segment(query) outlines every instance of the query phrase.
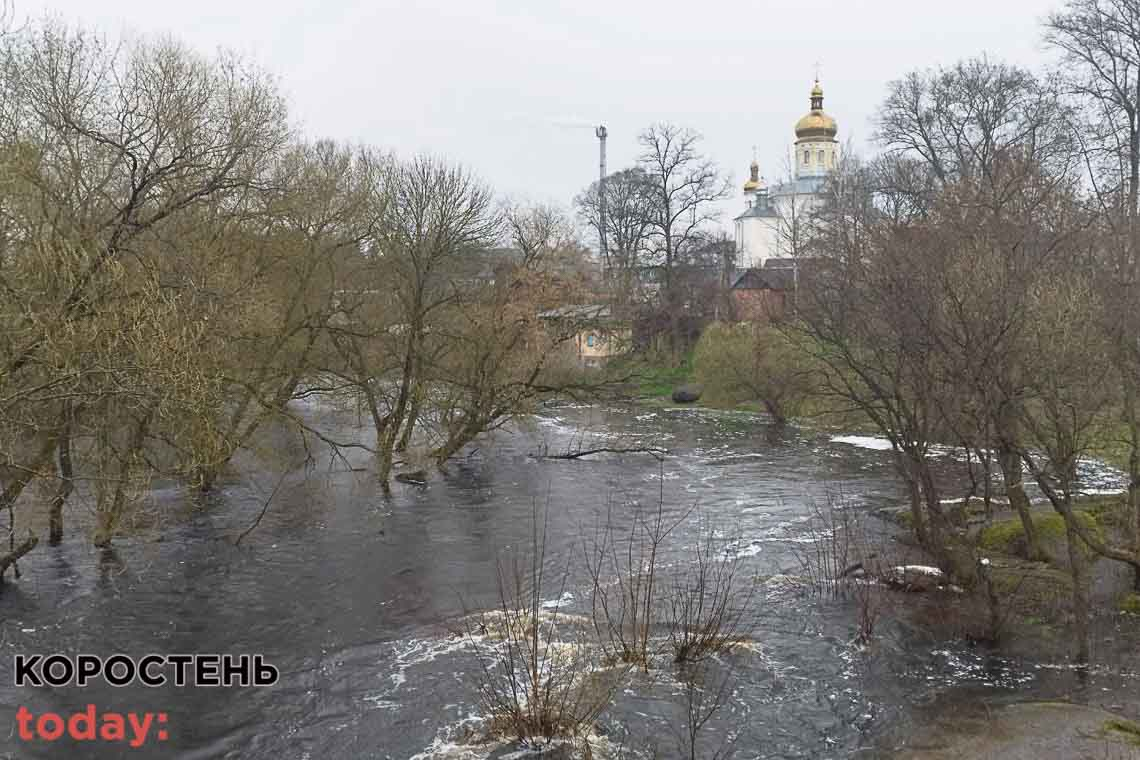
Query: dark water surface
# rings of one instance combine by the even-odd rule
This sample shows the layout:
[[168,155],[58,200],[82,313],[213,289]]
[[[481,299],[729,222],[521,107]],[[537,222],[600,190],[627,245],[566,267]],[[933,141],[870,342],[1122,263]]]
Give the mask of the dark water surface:
[[[680,562],[702,521],[728,540],[751,576],[795,575],[812,505],[835,493],[860,512],[899,503],[901,495],[885,451],[796,429],[776,430],[755,414],[696,410],[551,408],[513,434],[498,434],[425,488],[397,484],[390,499],[381,495],[363,452],[292,475],[285,483],[262,523],[238,548],[232,539],[255,518],[277,475],[227,484],[207,507],[121,542],[113,562],[76,537],[55,548],[41,546],[21,564],[25,577],[0,595],[0,757],[361,758],[510,757],[511,747],[470,747],[459,743],[481,715],[471,677],[472,659],[457,631],[464,611],[494,605],[496,557],[529,544],[535,500],[546,508],[549,567],[576,566],[582,542],[609,504],[655,503],[661,488],[670,516],[697,504],[699,515],[674,536]],[[869,757],[930,710],[946,711],[965,701],[1060,697],[1135,710],[1140,692],[1130,640],[1114,623],[1100,626],[1098,651],[1108,660],[1083,679],[1054,655],[1016,659],[911,632],[905,625],[884,623],[882,641],[870,652],[851,646],[855,623],[850,602],[807,598],[776,579],[764,582],[747,629],[752,643],[721,663],[732,671],[731,700],[708,731],[709,749],[734,734],[737,758]],[[271,688],[222,689],[160,688],[15,689],[12,685],[12,654],[55,651],[96,653],[259,652],[281,669],[281,681]],[[20,743],[13,732],[17,707],[73,713],[91,703],[103,710],[168,712],[170,739],[138,750],[68,743]],[[668,758],[675,749],[681,684],[667,668],[651,678],[634,677],[601,722],[612,743]],[[534,457],[539,450],[636,442],[670,449],[663,465],[642,453],[557,462]],[[362,436],[353,417],[314,405],[304,411],[342,438]],[[562,608],[573,613],[587,600],[580,570],[572,569]],[[172,488],[151,496],[166,511],[187,512],[182,493]],[[285,461],[296,461],[298,450],[283,445]]]

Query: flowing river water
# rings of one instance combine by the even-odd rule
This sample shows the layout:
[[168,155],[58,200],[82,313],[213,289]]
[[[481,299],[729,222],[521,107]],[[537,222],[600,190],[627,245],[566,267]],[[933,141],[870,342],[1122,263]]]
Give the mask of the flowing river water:
[[[42,546],[22,561],[23,578],[0,593],[0,757],[123,757],[125,750],[104,745],[19,742],[13,727],[16,708],[73,712],[92,702],[102,710],[168,712],[169,740],[134,751],[140,757],[221,758],[476,758],[513,756],[509,744],[470,746],[470,729],[481,717],[469,649],[459,631],[465,611],[495,606],[497,559],[529,545],[536,502],[547,523],[546,565],[552,578],[571,566],[566,584],[552,581],[545,607],[580,614],[589,600],[580,565],[583,540],[606,512],[662,500],[670,517],[698,507],[670,542],[679,548],[667,561],[683,563],[701,525],[723,537],[749,577],[762,579],[744,630],[751,644],[724,658],[730,697],[705,734],[709,753],[731,737],[737,758],[874,757],[934,712],[945,714],[968,702],[1064,698],[1135,712],[1140,700],[1134,637],[1111,620],[1097,628],[1101,661],[1087,676],[1076,672],[1055,652],[1035,655],[977,648],[888,616],[873,647],[855,647],[853,601],[804,595],[782,581],[800,571],[796,550],[807,542],[813,505],[837,497],[864,516],[903,499],[889,456],[875,441],[770,425],[762,415],[696,409],[566,407],[550,408],[510,432],[500,432],[423,487],[397,483],[386,498],[371,475],[366,451],[298,469],[285,480],[260,525],[237,547],[233,538],[255,519],[281,471],[266,464],[263,477],[235,479],[193,510],[179,488],[155,488],[148,500],[166,519],[118,543],[117,557],[107,558],[78,535],[58,547]],[[84,689],[14,688],[10,663],[17,652],[81,653],[258,652],[281,669],[275,687],[225,689],[92,685]],[[671,757],[677,747],[684,689],[673,671],[665,668],[649,677],[632,674],[600,721],[600,732],[635,757]],[[561,462],[536,454],[616,443],[666,447],[666,461],[635,453]],[[303,411],[341,439],[364,436],[354,415],[313,404]],[[282,441],[276,461],[299,461],[304,450]],[[1092,471],[1089,487],[1116,486],[1113,473]]]

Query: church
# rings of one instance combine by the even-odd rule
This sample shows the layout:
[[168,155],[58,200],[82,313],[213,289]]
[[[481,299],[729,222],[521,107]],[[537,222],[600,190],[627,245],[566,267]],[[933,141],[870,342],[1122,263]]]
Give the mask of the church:
[[811,110],[796,123],[791,177],[769,188],[761,174],[755,157],[750,168],[750,177],[743,187],[746,208],[735,220],[737,267],[742,270],[787,268],[800,252],[805,219],[822,201],[822,194],[827,176],[837,167],[839,158],[838,128],[836,120],[823,110],[823,90],[817,77],[810,94]]

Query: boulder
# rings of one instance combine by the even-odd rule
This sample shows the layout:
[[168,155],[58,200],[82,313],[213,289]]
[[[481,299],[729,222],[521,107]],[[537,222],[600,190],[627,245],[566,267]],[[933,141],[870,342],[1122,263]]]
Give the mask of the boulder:
[[676,388],[672,393],[672,400],[676,403],[692,403],[697,401],[701,398],[702,392],[699,386],[692,384],[686,384]]

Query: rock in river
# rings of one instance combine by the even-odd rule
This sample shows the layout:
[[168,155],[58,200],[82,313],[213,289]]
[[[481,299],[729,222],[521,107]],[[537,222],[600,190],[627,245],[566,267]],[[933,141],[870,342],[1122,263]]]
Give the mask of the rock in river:
[[402,472],[395,475],[395,480],[408,484],[421,486],[426,485],[428,477],[426,470],[415,470],[417,471]]
[[676,388],[672,394],[672,400],[676,403],[692,403],[697,401],[701,398],[702,392],[699,386],[691,384],[686,384]]

